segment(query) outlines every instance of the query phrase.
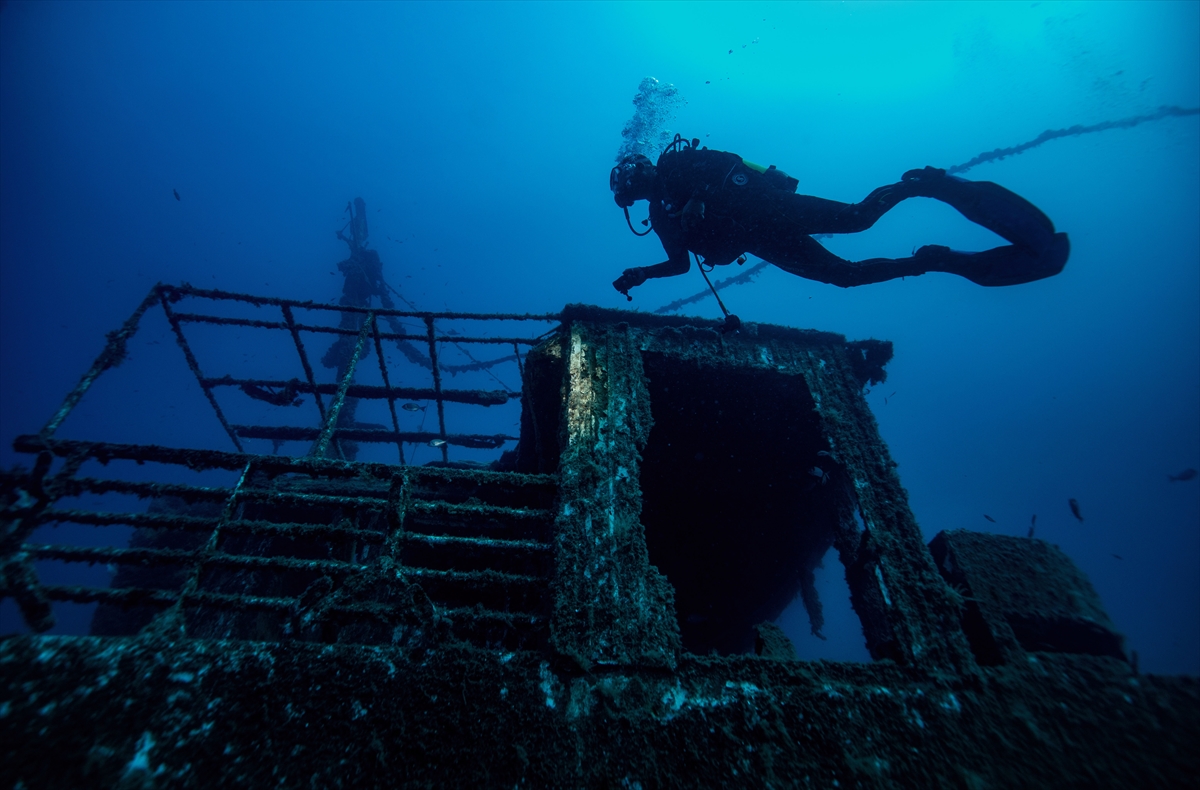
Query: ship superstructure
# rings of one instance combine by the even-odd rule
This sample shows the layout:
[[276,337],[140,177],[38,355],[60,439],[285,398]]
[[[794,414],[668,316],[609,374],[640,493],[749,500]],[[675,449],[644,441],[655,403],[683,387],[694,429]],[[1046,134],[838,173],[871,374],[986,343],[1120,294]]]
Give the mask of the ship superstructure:
[[[433,313],[295,301],[160,284],[151,291],[40,433],[15,440],[30,466],[3,474],[3,595],[32,632],[0,641],[0,772],[19,787],[104,786],[854,787],[1183,786],[1199,772],[1200,689],[1195,678],[1139,675],[1086,576],[1046,541],[950,530],[926,546],[862,390],[884,379],[891,343],[752,323],[729,335],[715,322],[570,305],[555,315]],[[96,383],[114,375],[151,312],[174,341],[176,361],[226,448],[60,436],[60,429]],[[872,663],[801,662],[772,620],[799,594],[819,627],[811,573],[831,546],[838,552]],[[259,376],[221,370],[205,350],[238,345],[227,333],[270,337],[275,351]],[[89,635],[42,636],[62,611],[92,606]],[[314,342],[340,344],[334,380],[324,380],[312,362]],[[108,567],[103,584],[63,570]],[[79,537],[105,529],[121,541]]]

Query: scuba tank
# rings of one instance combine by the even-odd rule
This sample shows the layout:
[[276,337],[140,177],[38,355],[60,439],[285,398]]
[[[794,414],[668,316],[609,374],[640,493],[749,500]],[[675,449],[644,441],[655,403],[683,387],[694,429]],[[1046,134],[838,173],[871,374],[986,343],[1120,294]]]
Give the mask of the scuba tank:
[[799,181],[773,165],[766,167],[743,159],[743,165],[763,175],[769,185],[775,188],[784,190],[788,192],[794,193],[798,190]]
[[[773,165],[767,167],[742,159],[742,165],[763,175],[766,181],[771,187],[794,193],[798,190],[799,180],[787,174]],[[693,138],[690,142],[677,133],[671,144],[670,143],[660,156],[659,163],[666,154],[688,150],[700,150],[700,138]]]

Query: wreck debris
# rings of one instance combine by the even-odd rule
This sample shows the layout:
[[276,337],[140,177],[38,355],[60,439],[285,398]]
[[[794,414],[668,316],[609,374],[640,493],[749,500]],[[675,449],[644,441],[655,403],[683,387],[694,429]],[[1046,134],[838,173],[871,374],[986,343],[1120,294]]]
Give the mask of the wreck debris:
[[[162,308],[189,367],[227,436],[238,452],[244,452],[242,438],[319,442],[326,431],[330,436],[324,452],[338,439],[395,443],[402,463],[404,443],[425,444],[435,438],[443,440],[443,462],[447,447],[494,448],[517,438],[503,434],[485,437],[449,433],[446,428],[444,402],[481,406],[503,405],[521,394],[502,390],[470,390],[443,388],[440,373],[434,371],[432,388],[391,386],[380,346],[384,340],[421,340],[428,350],[426,360],[435,359],[443,342],[463,346],[474,344],[507,345],[515,350],[541,342],[537,337],[497,337],[449,335],[436,332],[436,321],[457,319],[545,323],[558,321],[558,314],[476,314],[449,312],[408,312],[262,297],[212,289],[200,289],[187,285],[176,286],[156,284],[120,330],[109,334],[109,343],[40,434],[51,438],[99,376],[125,359],[127,343],[146,311],[156,304]],[[305,376],[304,380],[243,379],[230,376],[205,376],[184,331],[188,324],[254,328],[287,332],[297,352]],[[356,366],[346,366],[337,384],[317,384],[301,333],[359,339],[360,330],[303,323],[296,321],[294,310],[356,315],[360,328],[370,318],[416,318],[425,324],[425,332],[418,334],[383,333],[373,320],[368,335],[381,365],[382,386],[352,383]],[[394,418],[391,431],[380,431],[367,426],[347,427],[331,424],[323,396],[337,396],[344,388],[343,401],[361,399],[387,400],[394,414],[396,401],[434,401],[438,406],[439,420],[437,432],[403,432]],[[276,405],[292,405],[300,395],[313,394],[322,423],[321,429],[293,426],[243,426],[230,423],[215,396],[218,388],[235,387],[251,397]],[[175,306],[185,299],[239,303],[280,309],[282,321],[272,321],[179,311]]]
[[[521,360],[521,436],[505,470],[391,464],[63,439],[49,433],[19,437],[13,447],[34,457],[33,469],[0,473],[0,594],[17,599],[29,628],[44,629],[50,607],[76,601],[138,616],[110,619],[91,638],[23,635],[0,639],[0,761],[25,786],[118,785],[134,766],[180,786],[325,783],[347,777],[361,785],[694,786],[697,775],[725,787],[790,786],[803,776],[828,786],[999,786],[1135,785],[1148,774],[1165,786],[1184,785],[1200,768],[1188,737],[1200,726],[1194,680],[1137,675],[1086,577],[1047,542],[965,532],[941,533],[928,550],[861,391],[867,381],[883,379],[890,343],[851,344],[838,335],[748,324],[738,336],[721,335],[715,322],[567,306],[552,337],[529,343]],[[767,621],[773,606],[799,588],[819,637],[822,611],[809,573],[831,544],[840,557],[873,663],[798,661],[790,639]],[[172,546],[135,541],[126,547],[46,544],[32,530],[51,523],[133,527],[135,535],[172,534]],[[113,587],[55,584],[38,577],[35,562],[113,564]],[[339,437],[335,403],[355,391],[344,377],[331,392],[306,391],[335,396],[318,427],[229,426],[244,439],[256,431],[303,429],[306,442]],[[702,612],[706,583],[732,588],[747,578],[755,588]],[[145,512],[107,512],[88,498],[108,494],[151,502]],[[803,480],[821,452],[837,454],[826,485],[783,485]],[[360,350],[379,338],[379,311],[366,310],[355,336]],[[173,471],[164,482],[122,478],[128,461]],[[382,442],[417,441],[392,427],[358,429]],[[184,469],[224,471],[221,481],[178,482]],[[728,396],[762,400],[757,417]],[[443,426],[420,441],[455,441]],[[405,401],[386,379],[378,395]],[[736,566],[740,577],[717,578],[721,565]]]

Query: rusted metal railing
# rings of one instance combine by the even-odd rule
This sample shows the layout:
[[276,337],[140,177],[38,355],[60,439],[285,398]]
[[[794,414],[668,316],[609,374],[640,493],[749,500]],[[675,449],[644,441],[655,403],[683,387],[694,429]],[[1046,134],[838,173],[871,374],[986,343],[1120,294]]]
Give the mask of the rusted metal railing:
[[[109,334],[103,351],[38,434],[16,437],[14,450],[36,457],[32,468],[0,472],[0,599],[13,598],[30,630],[41,632],[53,627],[53,601],[152,610],[154,623],[183,630],[196,613],[269,612],[284,629],[301,628],[308,593],[253,591],[253,580],[262,574],[341,581],[370,567],[400,567],[400,548],[408,544],[507,552],[507,557],[548,556],[551,549],[544,539],[422,535],[402,528],[405,512],[454,515],[456,507],[482,523],[550,523],[550,511],[414,500],[406,486],[429,475],[472,475],[485,479],[489,473],[406,466],[405,444],[433,446],[446,464],[450,447],[496,450],[519,438],[506,434],[453,433],[447,424],[446,403],[486,407],[503,405],[521,396],[522,389],[447,389],[442,372],[486,371],[498,363],[512,363],[523,378],[522,353],[543,337],[465,336],[439,331],[439,322],[456,320],[557,322],[560,316],[399,311],[263,297],[160,283],[154,286],[121,328]],[[160,307],[183,357],[234,450],[230,451],[58,438],[57,432],[101,375],[123,362],[145,314]],[[300,363],[296,378],[242,378],[208,371],[222,361],[202,360],[186,331],[193,324],[286,333]],[[320,423],[307,425],[244,425],[232,420],[217,395],[230,387],[277,406],[290,406],[298,394],[313,395]],[[171,571],[177,585],[121,583],[109,587],[43,583],[36,564],[48,562]],[[424,583],[500,590],[495,600],[520,600],[524,588],[545,582],[517,572],[488,569],[469,572],[405,566],[404,574]],[[127,527],[151,539],[128,546],[67,545],[33,541],[39,526]],[[302,333],[355,339],[335,383],[319,383]],[[166,481],[104,478],[79,474],[87,462],[108,463],[128,460],[146,469],[169,470]],[[404,341],[407,360],[430,372],[433,386],[400,386],[384,355],[385,344]],[[336,457],[340,441],[395,444],[399,464],[348,461]],[[232,317],[196,308],[178,309],[184,299],[279,309],[280,321]],[[396,401],[434,401],[438,418],[437,430],[404,430],[397,412]],[[391,427],[339,421],[349,399],[386,401]],[[335,597],[320,616],[346,622],[379,620],[379,605]],[[246,439],[309,442],[310,450],[301,457],[248,453]],[[504,628],[539,622],[537,616],[489,608],[470,607],[472,622],[493,620]],[[359,314],[355,329],[298,321],[298,311]],[[235,473],[235,484],[199,485],[176,482],[182,470]],[[382,385],[357,383],[355,371],[373,347]],[[109,494],[158,504],[143,513],[125,503],[112,513],[94,505]],[[512,348],[512,355],[480,362],[465,349],[470,346]],[[448,344],[462,352],[472,363],[445,366],[442,352]],[[320,558],[290,551],[262,550],[265,545],[321,547]],[[536,476],[507,475],[508,485],[549,486]],[[384,331],[382,325],[403,330],[397,319],[416,319],[424,332]],[[154,536],[190,535],[183,548]],[[412,348],[427,348],[428,361],[412,360]],[[234,590],[223,588],[221,579],[235,579]],[[295,513],[323,514],[306,521]]]

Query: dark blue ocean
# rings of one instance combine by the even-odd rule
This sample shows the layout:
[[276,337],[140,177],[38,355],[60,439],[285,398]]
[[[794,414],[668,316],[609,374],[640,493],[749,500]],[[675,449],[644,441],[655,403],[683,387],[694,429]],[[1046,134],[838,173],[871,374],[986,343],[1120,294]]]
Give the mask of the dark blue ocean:
[[[655,129],[780,168],[800,180],[799,192],[852,203],[913,167],[959,165],[982,153],[1035,140],[1042,133],[1200,106],[1200,2],[464,4],[5,2],[0,9],[0,467],[32,462],[11,448],[15,436],[37,433],[156,281],[323,302],[341,297],[346,204],[361,196],[386,280],[418,310],[549,313],[576,302],[650,311],[706,288],[697,272],[648,282],[627,302],[610,284],[624,269],[665,259],[656,237],[633,237],[606,183],[645,77],[674,88]],[[1025,536],[1036,514],[1036,536],[1059,545],[1088,576],[1146,672],[1200,674],[1200,479],[1169,480],[1200,465],[1200,117],[1192,113],[1061,137],[973,168],[963,177],[997,182],[1035,203],[1071,238],[1072,256],[1061,275],[1024,285],[989,289],[945,273],[845,289],[805,280],[772,267],[721,296],[741,319],[894,341],[888,380],[867,395],[925,536],[960,528]],[[187,368],[162,317],[146,321],[126,363],[100,383],[62,427],[59,436],[232,449]],[[938,201],[912,198],[862,234],[821,240],[845,258],[903,257],[926,243],[978,251],[1004,242]],[[825,603],[827,643],[812,638],[801,606],[779,618],[803,657],[868,660],[835,554],[817,577]],[[272,349],[247,336],[203,351],[205,368],[273,366]],[[86,633],[91,608],[63,606],[54,633]],[[0,634],[24,630],[13,602],[0,602]],[[682,309],[683,314],[721,317],[710,296]],[[104,568],[79,566],[77,581],[104,584]]]

